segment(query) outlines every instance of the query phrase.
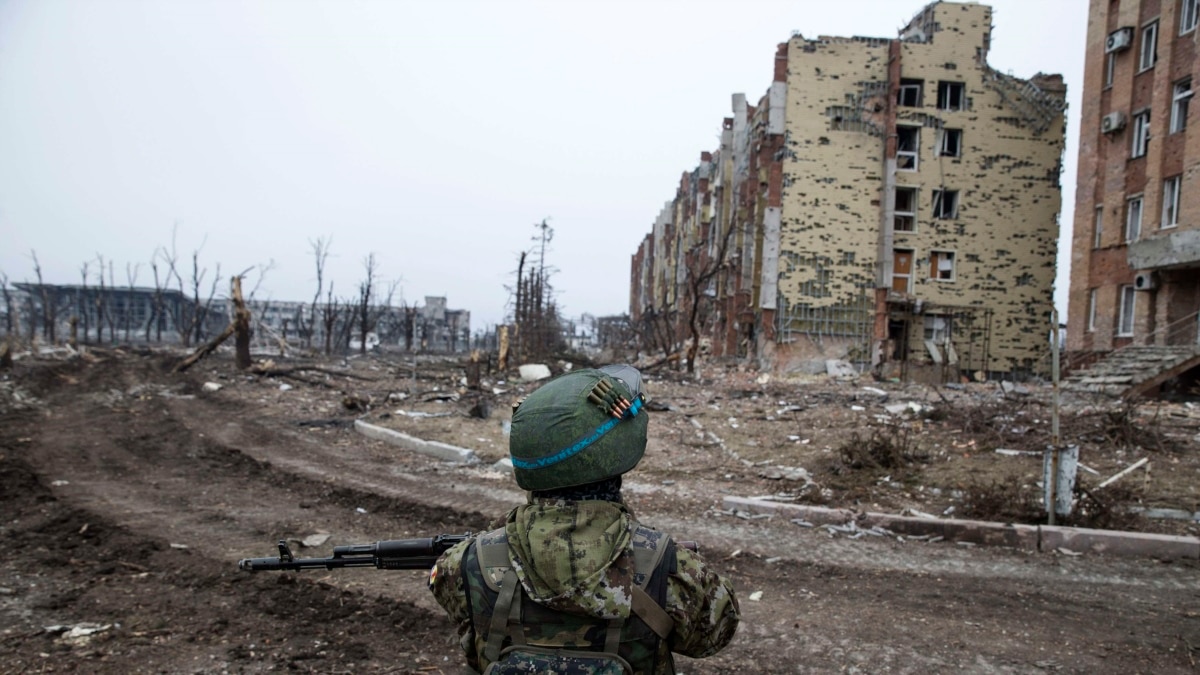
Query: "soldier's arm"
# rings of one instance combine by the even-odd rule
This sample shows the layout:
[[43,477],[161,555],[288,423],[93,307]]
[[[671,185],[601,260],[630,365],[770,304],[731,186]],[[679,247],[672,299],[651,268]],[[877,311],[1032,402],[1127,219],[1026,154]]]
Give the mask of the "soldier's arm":
[[472,539],[458,544],[445,552],[430,571],[429,587],[439,605],[446,611],[451,621],[456,625],[461,646],[471,667],[477,667],[476,643],[465,581],[462,571],[463,560]]
[[668,641],[671,651],[690,657],[699,658],[709,656],[721,650],[732,640],[740,619],[740,611],[732,588],[727,581],[708,568],[699,554],[677,546],[677,571],[668,578],[667,610],[676,623]]

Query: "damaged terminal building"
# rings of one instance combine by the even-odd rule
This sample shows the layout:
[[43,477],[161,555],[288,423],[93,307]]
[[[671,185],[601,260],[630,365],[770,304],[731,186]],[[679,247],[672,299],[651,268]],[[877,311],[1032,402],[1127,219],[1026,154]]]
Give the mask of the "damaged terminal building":
[[937,1],[923,8],[895,38],[793,37],[776,49],[773,83],[755,106],[736,93],[716,151],[702,153],[699,166],[683,175],[674,199],[665,205],[632,260],[631,317],[635,324],[665,317],[685,336],[691,296],[703,297],[701,324],[714,356],[747,361],[776,372],[823,371],[827,359],[845,359],[889,377],[935,381],[956,380],[961,374],[1046,372],[1061,197],[1059,179],[1065,132],[1065,86],[1060,75],[1038,75],[1027,81],[997,71],[986,63],[992,28],[989,6]]

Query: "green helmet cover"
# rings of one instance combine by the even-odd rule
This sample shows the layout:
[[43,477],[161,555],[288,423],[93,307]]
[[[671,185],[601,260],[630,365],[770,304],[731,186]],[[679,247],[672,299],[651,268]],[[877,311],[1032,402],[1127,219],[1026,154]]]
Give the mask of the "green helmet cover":
[[644,454],[647,441],[648,413],[643,409],[644,399],[640,390],[640,374],[630,366],[609,366],[602,369],[587,369],[570,372],[551,380],[528,396],[514,408],[511,426],[510,453],[518,486],[526,490],[535,491],[577,486],[620,475],[634,468]]

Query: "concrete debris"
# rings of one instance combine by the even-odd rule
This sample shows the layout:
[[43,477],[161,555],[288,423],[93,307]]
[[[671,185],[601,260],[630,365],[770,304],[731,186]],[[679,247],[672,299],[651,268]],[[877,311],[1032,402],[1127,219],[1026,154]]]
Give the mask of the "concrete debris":
[[884,408],[889,414],[894,415],[910,414],[915,416],[921,414],[926,408],[913,400],[906,402],[901,402],[885,405]]
[[1069,549],[1062,547],[1058,547],[1055,552],[1072,557],[1078,557],[1082,555],[1082,552],[1073,551]]
[[754,591],[748,596],[750,601],[757,602],[761,600],[764,594],[764,591]]
[[1098,489],[1103,488],[1115,482],[1126,475],[1148,463],[1149,459],[1145,457],[1143,458],[1102,482],[1095,488]]
[[412,418],[434,418],[451,416],[455,413],[449,412],[430,413],[421,411],[413,411],[399,410],[394,410],[394,414]]
[[1043,453],[1038,451],[1032,451],[1003,448],[997,448],[993,451],[998,454],[1009,456],[1034,456],[1041,457]]
[[916,509],[908,508],[902,511],[900,515],[909,515],[929,519],[937,519],[937,516]]
[[858,377],[858,373],[854,366],[848,362],[841,360],[826,360],[826,374],[833,378],[855,379]]
[[293,386],[287,383],[281,383],[279,386],[279,391],[284,392],[292,390]]
[[55,480],[51,482],[51,486],[58,487],[69,485],[69,481],[65,480]]
[[886,400],[889,396],[888,392],[874,387],[865,386],[861,388],[867,392],[874,394],[881,397]]
[[792,519],[788,522],[790,522],[801,527],[808,528],[813,528],[814,524],[810,522],[800,519]]
[[171,549],[180,550],[189,550],[190,547],[186,544],[176,543],[170,543],[169,546]]
[[525,364],[519,366],[520,377],[522,381],[529,382],[537,381],[551,377],[551,372],[548,366],[541,364]]
[[316,533],[307,536],[300,540],[301,546],[312,548],[320,546],[330,539],[330,534],[326,533]]
[[803,481],[806,485],[813,482],[809,473],[806,469],[798,467],[775,466],[766,469],[759,473],[760,477],[773,480]]
[[214,382],[205,382],[202,386],[202,391],[207,393],[211,393],[216,392],[222,389],[222,385],[218,383]]

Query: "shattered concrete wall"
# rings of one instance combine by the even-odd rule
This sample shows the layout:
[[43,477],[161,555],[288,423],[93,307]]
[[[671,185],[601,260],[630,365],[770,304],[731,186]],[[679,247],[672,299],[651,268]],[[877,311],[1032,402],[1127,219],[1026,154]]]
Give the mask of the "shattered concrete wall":
[[[729,226],[735,231],[728,275],[713,287],[715,313],[709,328],[715,352],[751,358],[764,368],[787,371],[830,358],[848,358],[867,365],[884,352],[890,309],[898,301],[910,316],[922,306],[987,309],[990,313],[989,344],[972,368],[995,372],[1035,368],[1046,352],[1060,208],[1059,176],[1064,139],[1065,88],[1060,76],[1038,76],[1031,82],[998,73],[986,64],[992,13],[985,5],[936,2],[925,7],[896,38],[793,38],[777,48],[771,85],[753,107],[737,93],[722,128],[722,146],[685,177],[654,226],[652,256],[642,262],[653,281],[654,306],[679,310],[688,251],[707,236],[711,255],[713,237]],[[926,355],[919,337],[900,358],[919,360]],[[899,284],[894,263],[902,252],[911,276]],[[909,200],[899,211],[897,189]],[[897,219],[904,214],[910,219],[897,229]]]
[[[780,324],[799,307],[811,318],[815,307],[843,309],[809,322],[825,322],[832,333],[852,331],[853,323],[838,322],[876,288],[897,288],[889,254],[898,249],[911,251],[911,276],[899,294],[938,305],[989,307],[995,311],[987,370],[1002,371],[1030,367],[1044,355],[1052,293],[1060,201],[1059,172],[1064,141],[1063,88],[1060,77],[1042,77],[1040,86],[997,73],[985,64],[991,26],[991,8],[976,4],[933,3],[904,30],[899,52],[899,84],[918,87],[913,98],[898,101],[889,78],[889,39],[793,37],[788,46],[787,149],[784,162],[784,194],[779,282]],[[886,188],[889,183],[915,197],[912,222],[895,228],[895,199]],[[888,163],[888,143],[903,131],[911,143],[907,162]],[[945,129],[957,137],[953,155],[943,152]],[[941,279],[936,258],[952,259],[952,269]],[[953,209],[935,201],[938,193],[956,195]]]

